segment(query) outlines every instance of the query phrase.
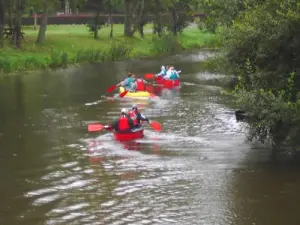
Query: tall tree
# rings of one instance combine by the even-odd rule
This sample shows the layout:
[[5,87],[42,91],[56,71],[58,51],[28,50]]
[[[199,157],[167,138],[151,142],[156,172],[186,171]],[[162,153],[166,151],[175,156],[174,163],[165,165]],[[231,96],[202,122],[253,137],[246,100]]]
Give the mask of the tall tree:
[[113,23],[114,23],[112,14],[113,10],[121,6],[123,1],[124,0],[104,0],[103,3],[103,8],[104,12],[108,13],[109,17],[108,22],[110,25],[110,35],[109,33],[110,38],[113,38]]
[[139,30],[142,36],[143,34],[144,19],[145,11],[145,1],[143,0],[124,0],[125,17],[124,20],[124,36],[131,37],[134,35],[135,31]]
[[124,0],[124,4],[125,8],[124,7],[125,12],[124,23],[124,36],[131,37],[133,35],[131,30],[132,24],[133,2],[135,0]]
[[45,40],[46,34],[47,25],[48,19],[49,1],[50,0],[42,0],[42,4],[43,12],[42,14],[40,26],[36,42],[38,44],[43,44]]
[[13,35],[11,41],[11,43],[15,45],[18,48],[20,48],[21,30],[21,24],[22,14],[24,10],[25,6],[25,1],[23,0],[15,0],[14,3],[14,8],[13,29]]
[[4,0],[0,0],[0,47],[3,47],[4,43],[4,22],[5,24],[4,17],[5,17]]

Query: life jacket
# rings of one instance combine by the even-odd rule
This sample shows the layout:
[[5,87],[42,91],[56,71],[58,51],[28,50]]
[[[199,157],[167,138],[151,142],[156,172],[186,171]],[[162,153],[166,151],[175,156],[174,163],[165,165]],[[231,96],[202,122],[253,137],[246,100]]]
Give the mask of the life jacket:
[[137,115],[135,111],[136,110],[131,110],[129,113],[130,118],[133,120],[134,125],[137,125],[138,123],[138,121],[137,118],[138,120]]
[[133,78],[129,77],[130,78],[126,78],[125,83],[125,88],[130,89],[132,85],[133,81],[134,82]]
[[136,90],[139,91],[145,91],[145,87],[144,83],[142,79],[137,79],[136,84],[137,82]]
[[177,72],[176,71],[172,71],[171,74],[170,78],[171,80],[175,80],[178,79]]
[[120,131],[125,131],[130,129],[128,118],[127,116],[122,116],[119,118],[118,129]]

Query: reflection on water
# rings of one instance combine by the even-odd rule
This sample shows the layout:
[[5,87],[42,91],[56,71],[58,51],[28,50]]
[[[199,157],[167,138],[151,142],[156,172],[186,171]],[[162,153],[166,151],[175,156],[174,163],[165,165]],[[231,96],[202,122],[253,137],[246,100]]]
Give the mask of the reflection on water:
[[[205,54],[179,55],[164,59],[166,63],[175,65],[183,71],[181,90],[163,90],[157,86],[152,90],[161,97],[153,101],[122,99],[116,99],[111,95],[105,95],[106,88],[114,84],[123,77],[125,71],[133,71],[139,74],[154,72],[160,68],[161,60],[138,61],[109,63],[70,70],[69,72],[60,71],[50,74],[7,77],[0,82],[0,113],[1,117],[0,130],[0,167],[1,185],[0,224],[8,225],[21,224],[27,225],[40,224],[106,224],[226,224],[247,225],[262,224],[266,225],[299,224],[300,220],[296,211],[299,198],[298,190],[300,185],[297,174],[300,167],[288,163],[276,165],[270,163],[269,150],[258,145],[252,147],[245,141],[242,123],[237,123],[233,112],[225,104],[227,100],[221,97],[219,87],[204,85],[198,74],[201,59],[206,58]],[[134,103],[139,104],[143,114],[162,123],[164,131],[157,133],[146,125],[144,139],[123,143],[115,141],[111,133],[107,132],[88,134],[86,125],[92,122],[109,123],[117,116],[121,107],[130,107]],[[201,75],[208,78],[210,74]]]

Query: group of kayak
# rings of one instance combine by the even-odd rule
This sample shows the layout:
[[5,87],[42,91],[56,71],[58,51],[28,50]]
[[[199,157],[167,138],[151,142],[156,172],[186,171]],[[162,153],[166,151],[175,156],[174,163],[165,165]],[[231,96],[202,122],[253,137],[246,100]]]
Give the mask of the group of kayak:
[[[122,109],[118,118],[113,122],[109,125],[93,124],[88,125],[88,131],[100,131],[104,129],[109,131],[113,131],[114,136],[116,140],[123,141],[127,141],[135,139],[144,137],[142,122],[147,122],[154,130],[159,131],[161,130],[161,123],[154,121],[150,121],[149,119],[142,115],[137,106],[135,104],[128,110],[125,108]],[[146,84],[149,83],[140,76],[136,78],[135,74],[131,73],[128,73],[126,78],[121,82],[114,87],[120,87],[120,93],[124,93],[130,96],[145,97],[149,97],[153,95],[153,94],[146,91]],[[161,66],[161,70],[160,73],[154,75],[156,80],[171,82],[178,81],[177,83],[179,84],[179,73],[182,71],[176,71],[173,66]]]
[[[117,83],[117,87],[122,87],[126,90],[130,92],[133,92],[146,91],[146,85],[148,82],[140,76],[136,78],[135,74],[131,73],[128,73],[126,78],[121,82],[118,85]],[[155,75],[159,80],[171,80],[171,81],[175,80],[179,80],[179,73],[182,71],[176,71],[173,66],[161,66],[161,72]]]

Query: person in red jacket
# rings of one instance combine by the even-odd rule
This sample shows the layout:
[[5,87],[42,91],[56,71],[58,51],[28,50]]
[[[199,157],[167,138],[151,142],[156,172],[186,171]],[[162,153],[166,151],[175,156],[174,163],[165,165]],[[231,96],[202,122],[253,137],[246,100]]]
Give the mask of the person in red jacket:
[[146,84],[147,84],[147,80],[146,82],[142,77],[139,77],[135,79],[135,91],[145,91],[146,89],[145,83]]
[[133,120],[134,126],[136,128],[142,127],[141,126],[141,121],[145,121],[149,123],[149,119],[142,115],[138,109],[137,105],[133,105],[132,108],[132,109],[129,113],[130,118]]
[[134,127],[134,123],[133,121],[128,114],[128,113],[127,109],[123,108],[121,111],[121,113],[118,119],[115,120],[111,126],[111,128],[115,129],[115,131],[120,132],[127,132],[131,131]]

